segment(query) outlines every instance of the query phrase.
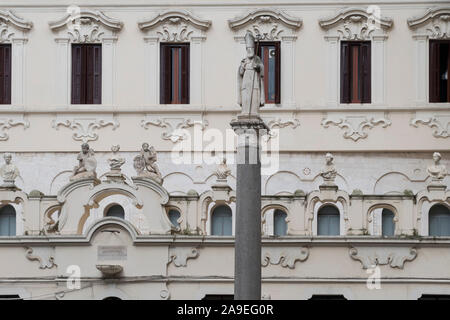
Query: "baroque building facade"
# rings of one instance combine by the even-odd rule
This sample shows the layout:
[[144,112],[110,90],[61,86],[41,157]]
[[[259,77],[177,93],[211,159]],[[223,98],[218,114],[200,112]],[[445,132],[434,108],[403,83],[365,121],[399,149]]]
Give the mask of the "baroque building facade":
[[262,299],[344,298],[349,299],[409,299],[450,297],[450,175],[450,80],[450,7],[446,1],[378,1],[349,7],[345,1],[284,1],[282,5],[252,0],[238,2],[180,0],[177,7],[158,2],[94,0],[73,2],[16,0],[0,3],[0,151],[6,161],[0,170],[3,184],[0,188],[0,298],[43,299],[224,299],[233,294],[236,181],[235,151],[237,141],[229,123],[239,114],[237,71],[245,53],[245,36],[248,31],[257,39],[257,52],[264,66],[265,103],[259,113],[270,129],[262,138]]

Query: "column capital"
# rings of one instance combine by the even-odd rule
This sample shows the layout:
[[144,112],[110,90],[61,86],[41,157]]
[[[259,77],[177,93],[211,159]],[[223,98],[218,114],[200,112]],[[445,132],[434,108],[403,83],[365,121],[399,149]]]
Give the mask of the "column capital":
[[265,130],[269,131],[269,128],[263,120],[257,115],[238,115],[237,119],[233,119],[230,123],[230,124],[234,131],[238,134],[243,133],[248,130],[253,130],[258,132],[261,130]]

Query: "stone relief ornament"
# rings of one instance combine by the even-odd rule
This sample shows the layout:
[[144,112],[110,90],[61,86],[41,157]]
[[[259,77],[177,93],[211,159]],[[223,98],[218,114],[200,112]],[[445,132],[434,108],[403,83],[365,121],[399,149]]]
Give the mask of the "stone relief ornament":
[[94,152],[87,143],[83,143],[81,147],[82,151],[78,154],[77,159],[80,163],[74,167],[72,175],[70,178],[70,181],[81,179],[90,178],[96,179],[97,176],[96,173],[97,162],[95,157]]
[[339,114],[330,113],[322,120],[321,124],[324,128],[328,128],[330,124],[335,125],[342,129],[345,129],[343,137],[355,141],[366,138],[368,134],[365,130],[366,128],[371,129],[376,125],[380,125],[385,128],[391,125],[391,121],[387,117],[386,115],[372,116],[365,114],[354,114],[356,115],[343,114],[337,113]]
[[241,115],[246,116],[259,116],[259,108],[265,104],[264,87],[264,82],[263,78],[264,72],[264,66],[260,58],[256,54],[255,39],[251,32],[247,32],[245,38],[245,43],[248,56],[241,61],[238,71],[238,103],[242,108]]
[[151,148],[148,143],[143,143],[142,148],[139,155],[134,158],[134,167],[137,173],[137,177],[142,178],[149,178],[153,180],[162,186],[163,179],[158,167],[156,163],[157,159],[157,155],[156,151],[153,146]]
[[207,120],[204,120],[197,116],[187,117],[189,116],[164,117],[147,115],[144,120],[141,121],[141,126],[146,129],[151,125],[168,129],[161,134],[162,139],[171,141],[174,143],[178,142],[178,141],[187,139],[187,135],[185,130],[196,125],[200,126],[202,130],[209,124]]
[[0,186],[2,187],[15,187],[15,179],[20,176],[20,173],[17,167],[11,162],[12,160],[12,155],[8,153],[5,153],[3,157],[4,157],[5,164],[1,167],[0,168],[0,176],[2,177],[3,181],[3,185]]
[[356,260],[361,262],[363,270],[364,269],[372,268],[378,265],[388,265],[393,268],[403,269],[404,265],[406,261],[413,261],[417,256],[417,251],[415,248],[401,247],[351,247],[349,250],[349,254],[352,259]]
[[428,112],[416,112],[416,114],[413,118],[410,123],[414,127],[418,127],[420,123],[428,126],[429,127],[434,129],[432,133],[434,137],[439,138],[446,138],[450,137],[450,112],[439,112],[437,111],[432,113]]
[[74,131],[72,138],[76,141],[81,141],[84,143],[91,141],[97,140],[99,136],[94,130],[110,125],[112,125],[114,130],[120,125],[112,115],[103,115],[105,116],[83,118],[75,117],[57,116],[55,120],[53,120],[52,125],[54,129],[58,130],[58,126],[62,125],[67,127]]
[[9,135],[5,131],[13,126],[22,125],[25,129],[29,127],[29,123],[28,121],[24,119],[23,115],[3,115],[1,116],[0,117],[0,141],[5,141],[9,139]]
[[172,263],[177,267],[186,267],[187,265],[187,260],[190,259],[194,259],[198,257],[199,255],[199,250],[196,248],[185,248],[179,247],[177,248],[170,248],[169,255],[169,259],[168,264]]
[[408,26],[412,29],[416,29],[422,33],[428,34],[429,38],[434,39],[450,39],[450,7],[436,7],[432,8],[429,8],[423,15],[416,17],[408,19]]
[[203,37],[203,32],[209,29],[211,25],[211,21],[202,19],[193,15],[187,11],[183,10],[170,10],[159,14],[152,18],[144,20],[138,23],[139,28],[144,31],[149,31],[149,35],[158,37],[160,41],[167,42],[186,42],[190,41],[192,37]]
[[382,33],[386,30],[391,28],[393,24],[392,19],[381,16],[380,12],[375,8],[370,6],[367,8],[344,8],[335,15],[331,17],[322,19],[319,20],[319,25],[326,30],[333,30],[343,40],[369,40],[375,32],[380,32]]
[[326,163],[325,167],[321,170],[320,175],[324,180],[325,184],[334,184],[335,179],[337,174],[337,172],[333,163],[334,158],[332,154],[328,152],[325,156]]
[[290,118],[272,117],[262,117],[265,122],[266,122],[269,129],[268,134],[264,136],[265,141],[269,141],[272,137],[273,138],[277,137],[279,129],[285,128],[290,126],[293,130],[294,129],[301,125],[299,120],[294,118],[295,117]]
[[33,24],[32,23],[21,18],[17,16],[11,11],[7,10],[8,11],[0,10],[0,43],[6,42],[11,43],[13,38],[19,38],[23,35],[19,34],[15,34],[17,30],[24,31],[28,31],[32,28]]
[[433,157],[434,165],[428,166],[427,171],[432,180],[432,183],[436,183],[441,184],[443,180],[446,177],[447,173],[446,165],[440,164],[441,156],[441,154],[437,152],[436,151],[433,155]]
[[308,258],[309,254],[309,250],[307,247],[297,248],[294,247],[290,248],[263,248],[262,261],[261,263],[262,267],[266,267],[270,264],[275,265],[279,265],[284,268],[294,269],[297,261],[302,262]]
[[54,257],[54,252],[53,248],[38,248],[26,247],[26,258],[31,261],[38,261],[39,263],[39,269],[52,269],[53,267],[57,267],[57,263],[56,265]]

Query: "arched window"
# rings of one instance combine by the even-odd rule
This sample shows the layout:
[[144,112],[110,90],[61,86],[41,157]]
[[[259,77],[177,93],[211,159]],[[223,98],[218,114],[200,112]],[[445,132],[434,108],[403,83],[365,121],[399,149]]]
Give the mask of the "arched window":
[[429,212],[429,236],[450,236],[450,209],[443,205],[439,204],[432,206]]
[[232,214],[231,209],[226,205],[216,207],[211,215],[211,234],[216,235],[225,236],[232,235]]
[[339,210],[334,206],[328,205],[321,208],[318,213],[317,230],[317,235],[332,236],[340,235],[340,217]]
[[394,214],[391,210],[384,208],[382,211],[382,236],[394,236],[395,227],[394,218]]
[[287,215],[283,210],[277,209],[276,209],[274,213],[274,235],[277,236],[285,236],[287,233],[287,226],[286,219]]
[[111,217],[117,217],[123,219],[124,219],[125,215],[124,209],[119,205],[112,205],[107,211],[106,216]]
[[16,213],[14,208],[10,205],[3,206],[5,207],[0,208],[0,236],[15,236],[16,234]]
[[168,213],[168,216],[170,221],[175,227],[179,227],[178,219],[179,219],[181,214],[180,213],[178,210],[174,209],[170,209]]

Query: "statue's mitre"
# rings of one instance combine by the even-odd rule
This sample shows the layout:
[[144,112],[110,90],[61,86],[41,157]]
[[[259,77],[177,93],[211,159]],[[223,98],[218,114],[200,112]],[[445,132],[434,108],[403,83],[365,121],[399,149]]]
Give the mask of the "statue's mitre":
[[247,31],[246,35],[245,36],[245,40],[246,48],[255,48],[255,39],[253,35],[250,31]]

